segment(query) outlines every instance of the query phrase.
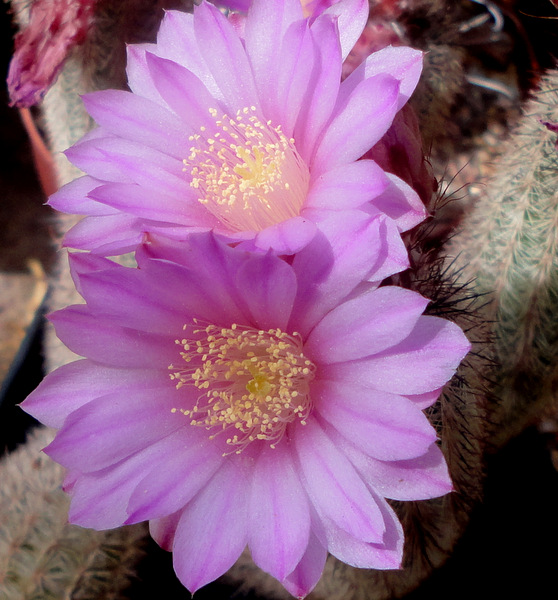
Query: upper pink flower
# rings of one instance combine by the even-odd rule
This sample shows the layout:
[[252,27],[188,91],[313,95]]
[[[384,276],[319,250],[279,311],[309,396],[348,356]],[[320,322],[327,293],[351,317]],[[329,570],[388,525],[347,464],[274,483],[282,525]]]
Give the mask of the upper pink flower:
[[210,233],[193,234],[180,247],[162,238],[138,249],[138,268],[129,269],[87,252],[71,256],[74,279],[86,302],[54,313],[51,317],[61,341],[86,358],[55,370],[22,405],[24,409],[60,432],[45,452],[70,470],[64,486],[71,496],[70,522],[99,529],[150,519],[153,538],[172,552],[178,577],[192,592],[224,573],[248,544],[255,563],[280,581],[296,597],[307,595],[319,578],[328,552],[355,567],[385,569],[400,568],[404,535],[396,515],[385,499],[414,500],[440,496],[452,488],[434,430],[421,410],[433,403],[470,347],[461,330],[451,322],[422,314],[429,301],[411,290],[361,281],[381,279],[400,268],[392,262],[389,237],[393,224],[383,215],[370,216],[353,211],[342,221],[330,217],[310,243],[288,263],[272,253],[251,253],[229,246]]
[[184,239],[190,232],[211,229],[230,240],[244,242],[245,247],[294,254],[313,238],[322,220],[333,212],[357,208],[371,214],[382,212],[395,220],[401,232],[423,220],[426,210],[415,192],[398,178],[387,174],[372,160],[357,160],[380,140],[413,90],[421,73],[422,53],[408,48],[390,48],[373,55],[341,83],[341,64],[363,28],[368,8],[365,0],[346,0],[333,5],[316,18],[304,20],[299,0],[255,0],[247,13],[242,39],[230,22],[213,6],[204,2],[192,14],[170,11],[164,17],[155,44],[129,46],[127,74],[131,92],[110,90],[85,95],[83,103],[100,126],[67,152],[68,159],[88,174],[51,196],[50,205],[62,211],[88,215],[66,235],[65,245],[108,255],[133,250],[149,232]]

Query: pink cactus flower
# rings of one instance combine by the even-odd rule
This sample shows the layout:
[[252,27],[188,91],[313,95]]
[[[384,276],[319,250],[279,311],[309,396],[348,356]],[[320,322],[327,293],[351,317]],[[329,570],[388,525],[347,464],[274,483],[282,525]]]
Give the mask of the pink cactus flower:
[[255,563],[301,599],[319,580],[328,552],[356,568],[399,569],[402,557],[403,529],[386,499],[415,500],[444,495],[453,488],[434,430],[421,410],[433,403],[470,347],[460,328],[448,321],[422,314],[429,300],[408,289],[378,285],[376,281],[406,265],[394,263],[388,235],[398,235],[390,218],[351,210],[342,221],[331,216],[308,245],[288,262],[271,253],[251,253],[227,245],[211,232],[192,234],[180,247],[162,237],[137,249],[138,268],[127,268],[94,254],[78,253],[70,257],[75,284],[87,303],[66,308],[50,315],[61,341],[84,358],[53,371],[22,405],[27,412],[60,431],[45,452],[69,470],[64,489],[71,495],[70,522],[100,530],[149,519],[154,540],[173,553],[175,571],[191,593],[226,572],[247,545]]
[[[347,0],[333,5],[316,18],[304,20],[299,0],[256,0],[250,7],[244,23],[244,40],[218,9],[204,2],[192,14],[167,11],[154,44],[129,46],[127,74],[131,92],[110,90],[85,95],[83,103],[100,126],[67,151],[68,159],[88,174],[64,187],[50,199],[51,206],[62,211],[87,216],[65,236],[65,245],[109,255],[132,251],[150,232],[183,241],[190,232],[210,230],[251,250],[293,253],[307,245],[330,214],[355,209],[371,214],[382,212],[395,220],[401,232],[424,220],[426,209],[414,190],[402,181],[388,175],[372,160],[358,160],[383,137],[414,88],[421,73],[422,53],[408,48],[391,48],[383,61],[382,51],[372,56],[341,83],[341,64],[363,28],[368,8],[365,0]],[[343,6],[352,10],[338,14]]]

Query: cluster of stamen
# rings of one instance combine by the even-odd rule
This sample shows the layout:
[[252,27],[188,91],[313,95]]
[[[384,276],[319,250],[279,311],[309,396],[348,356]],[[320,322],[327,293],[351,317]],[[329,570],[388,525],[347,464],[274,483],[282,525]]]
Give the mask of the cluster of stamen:
[[188,139],[196,144],[190,148],[190,156],[184,160],[185,170],[191,174],[190,186],[199,191],[199,201],[232,232],[257,231],[299,215],[308,190],[309,170],[295,148],[294,139],[285,137],[280,125],[273,127],[271,121],[262,121],[255,115],[256,107],[240,109],[233,118],[223,113],[220,117],[216,109],[210,107],[209,112],[215,124],[214,131],[210,131],[204,126]]
[[[273,448],[284,436],[287,426],[297,419],[303,426],[311,410],[309,385],[314,377],[315,365],[303,355],[301,338],[298,333],[288,334],[279,329],[259,330],[234,324],[228,329],[209,324],[203,327],[196,320],[191,339],[175,340],[184,350],[179,354],[187,365],[181,368],[171,365],[171,379],[176,381],[176,389],[192,384],[201,391],[196,404],[191,410],[177,409],[190,419],[190,424],[215,430],[211,437],[227,431],[227,444],[234,446],[233,452],[240,453],[250,443],[256,440],[267,440]],[[185,331],[193,327],[185,325]]]

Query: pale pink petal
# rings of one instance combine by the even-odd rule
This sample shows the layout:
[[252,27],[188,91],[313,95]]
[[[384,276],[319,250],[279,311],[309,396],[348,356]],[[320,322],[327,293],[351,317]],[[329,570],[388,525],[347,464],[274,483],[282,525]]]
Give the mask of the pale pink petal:
[[[212,122],[209,112],[209,108],[217,108],[217,102],[204,85],[194,74],[178,63],[157,56],[151,53],[146,54],[146,63],[155,86],[167,104],[181,119],[190,129],[194,133],[198,133],[202,127],[211,126]],[[192,142],[185,144],[182,150],[185,159],[187,158]]]
[[156,194],[142,186],[136,184],[116,183],[110,183],[98,187],[90,193],[90,198],[94,200],[97,206],[107,206],[107,210],[116,209],[141,218],[159,221],[166,221],[180,225],[190,225],[211,227],[217,220],[198,202],[194,192],[186,189],[182,197],[164,195],[163,192]]
[[[408,185],[398,177],[387,172],[386,174],[389,183],[385,190],[380,194],[372,199],[370,206],[371,210],[377,210],[386,215],[395,221],[400,231],[407,231],[423,221],[428,215],[426,208],[417,193]],[[362,206],[361,210],[367,210],[366,206]]]
[[283,131],[287,137],[291,137],[300,111],[308,94],[309,83],[312,79],[311,75],[314,69],[314,63],[316,59],[313,40],[306,20],[302,20],[292,24],[285,34],[277,62],[278,66],[277,77],[277,90],[276,95],[266,99],[266,104],[269,116],[273,123],[280,123]]
[[180,580],[192,593],[221,575],[231,567],[240,555],[247,542],[248,519],[247,510],[247,495],[248,483],[240,461],[228,460],[212,479],[186,507],[177,526],[173,547],[173,560],[175,572]]
[[419,80],[422,70],[423,52],[409,47],[398,47],[388,46],[368,56],[366,60],[345,79],[340,88],[339,101],[343,102],[363,80],[382,74],[387,74],[400,81],[399,96],[397,104],[397,110],[401,109],[413,92]]
[[324,522],[326,532],[328,552],[346,564],[359,568],[378,569],[401,569],[404,537],[402,527],[393,510],[382,498],[377,498],[378,505],[382,513],[386,530],[383,540],[379,543],[366,543],[348,533],[332,521]]
[[278,74],[281,64],[277,59],[280,53],[285,32],[294,21],[302,19],[302,12],[300,0],[286,0],[282,2],[270,2],[266,0],[254,0],[251,4],[245,23],[244,35],[246,50],[249,58],[262,107],[264,114],[272,116],[277,94]]
[[405,394],[419,409],[423,410],[433,405],[439,398],[443,388],[439,388],[432,391],[421,394],[417,394],[413,395]]
[[103,181],[87,176],[82,176],[65,185],[49,197],[48,204],[56,210],[67,213],[100,216],[114,214],[118,211],[110,207],[102,205],[88,198],[89,193],[104,183]]
[[83,291],[81,285],[81,277],[86,274],[113,269],[117,267],[117,263],[107,258],[90,253],[78,252],[72,252],[68,254],[68,262],[72,279],[79,294],[83,297]]
[[185,316],[178,303],[169,302],[168,293],[169,288],[177,293],[181,292],[181,287],[177,286],[173,287],[174,282],[170,282],[166,293],[161,293],[158,289],[151,286],[149,281],[142,272],[135,269],[116,272],[112,270],[81,275],[80,281],[83,294],[91,311],[97,314],[121,327],[159,334],[167,334],[171,339],[181,337],[182,328],[184,324]]
[[327,549],[318,539],[313,533],[311,533],[308,545],[304,554],[301,560],[297,566],[281,583],[294,598],[303,599],[316,585],[320,578],[324,568],[327,556]]
[[281,443],[274,449],[264,447],[253,468],[249,507],[249,537],[248,542],[254,562],[261,568],[279,580],[284,579],[296,566],[301,560],[309,542],[310,520],[308,499],[299,479],[291,454],[291,447],[286,443]]
[[341,1],[335,2],[324,11],[323,14],[334,16],[338,18],[339,33],[342,53],[342,60],[345,60],[362,33],[367,22],[369,13],[369,5],[368,0],[339,0]]
[[272,248],[276,254],[294,254],[309,243],[316,233],[316,223],[301,216],[298,216],[269,227],[257,233],[254,242],[257,249],[266,251]]
[[211,73],[223,95],[223,102],[228,111],[234,115],[236,111],[248,107],[254,106],[259,109],[259,102],[250,64],[241,41],[232,26],[218,9],[207,3],[203,3],[194,10],[194,31],[199,48],[210,47],[212,52],[204,52],[204,59]]
[[409,335],[429,301],[416,292],[393,286],[386,286],[360,295],[338,306],[329,313],[316,326],[305,343],[305,347],[314,361],[326,364],[356,359],[375,354],[393,346]]
[[67,232],[63,241],[64,246],[78,249],[89,250],[102,255],[109,256],[121,254],[132,251],[143,241],[143,222],[135,216],[119,213],[109,215],[85,217]]
[[49,427],[61,428],[67,416],[87,403],[97,398],[112,392],[119,393],[133,393],[137,390],[159,389],[165,380],[164,374],[157,370],[143,369],[122,369],[100,366],[88,360],[79,360],[63,366],[48,375],[20,406],[24,410]]
[[354,447],[350,441],[340,439],[336,441],[368,483],[370,487],[386,498],[402,501],[419,500],[433,498],[444,495],[452,491],[453,487],[446,462],[440,448],[435,444],[431,445],[427,452],[422,455],[409,460],[393,461],[380,461],[364,454]]
[[97,471],[117,463],[184,426],[184,417],[179,413],[173,413],[172,408],[180,405],[181,399],[169,380],[166,388],[162,386],[158,389],[135,390],[129,395],[113,391],[82,406],[70,414],[53,442],[44,451],[57,462],[68,468],[83,472]]
[[[49,318],[54,324],[58,337],[75,353],[108,366],[139,368],[167,368],[178,356],[176,346],[172,337],[155,333],[149,333],[119,326],[92,313],[84,306],[74,305],[53,313]],[[177,338],[182,333],[178,331]]]
[[[400,240],[394,225],[381,216],[371,217],[359,211],[346,211],[341,220],[336,214],[320,223],[320,232],[309,245],[296,254],[292,264],[298,279],[299,290],[290,326],[306,336],[310,330],[322,317],[351,293],[365,279],[380,279],[376,275],[381,271],[381,278],[387,277],[387,265],[393,265],[392,258],[388,252],[388,240],[393,230]],[[403,245],[403,257],[407,255]],[[395,268],[389,275],[401,269]]]
[[370,201],[383,193],[390,183],[388,176],[373,160],[360,160],[355,162],[339,166],[318,176],[312,183],[304,207],[320,209],[343,210],[357,208]]
[[156,45],[151,43],[143,44],[131,44],[126,46],[127,60],[126,70],[128,83],[129,88],[132,92],[159,104],[162,106],[168,107],[166,103],[162,98],[153,81],[146,59],[147,52],[156,52]]
[[158,464],[150,460],[144,466],[136,486],[132,491],[127,509],[128,516],[125,523],[132,523],[150,519],[157,519],[173,513],[186,505],[210,479],[222,464],[224,459],[220,450],[209,438],[206,430],[189,425],[187,417],[181,416],[186,426],[165,438],[166,454]]
[[141,146],[128,140],[112,137],[107,137],[87,141],[74,146],[66,151],[66,155],[72,163],[92,176],[110,182],[135,183],[143,186],[155,193],[162,191],[170,195],[176,194],[181,195],[189,190],[189,184],[183,172],[182,158],[173,157],[142,145]]
[[403,395],[422,394],[441,388],[452,376],[458,365],[470,349],[470,345],[460,328],[455,324],[436,317],[428,317],[422,316],[407,339],[383,353],[363,360],[328,365],[328,377],[341,381],[349,381],[376,389]]
[[397,111],[397,102],[399,91],[399,82],[389,75],[382,74],[365,80],[357,86],[344,105],[337,110],[326,130],[320,142],[311,166],[314,173],[321,174],[338,166],[358,159],[381,138],[390,126]]
[[436,440],[436,433],[423,413],[408,398],[365,388],[349,382],[336,383],[331,381],[318,380],[313,383],[311,392],[317,411],[346,438],[350,440],[364,453],[380,460],[404,460],[423,455]]
[[194,29],[194,14],[181,11],[167,10],[158,31],[156,49],[154,53],[163,58],[169,59],[181,65],[190,71],[201,81],[213,96],[219,100],[223,100],[223,95],[208,67],[203,57],[204,51],[210,43],[208,39],[202,41],[201,47],[198,43]]
[[266,330],[274,328],[285,330],[290,317],[297,289],[296,276],[290,267],[284,261],[278,261],[269,253],[267,256],[247,260],[238,271],[236,279],[237,286],[251,314],[251,321],[256,327]]
[[151,520],[149,523],[149,531],[151,536],[161,548],[167,551],[172,551],[176,529],[176,528],[184,510],[182,509],[171,515],[157,519]]
[[[69,521],[80,526],[98,529],[104,529],[118,527],[130,521],[128,517],[128,505],[130,498],[134,493],[138,484],[144,477],[146,468],[155,465],[157,469],[164,470],[167,466],[167,460],[169,453],[173,451],[172,439],[177,437],[176,432],[146,447],[118,463],[100,471],[80,475],[72,487],[71,494],[72,500],[69,515]],[[178,434],[183,436],[183,432],[179,430]]]
[[107,131],[112,134],[138,143],[173,156],[185,156],[189,145],[188,137],[195,132],[178,119],[173,113],[152,101],[133,93],[121,90],[104,90],[83,95],[82,100],[87,111],[94,120]]
[[341,71],[341,52],[336,22],[331,17],[325,16],[317,18],[311,28],[311,33],[314,53],[313,68],[308,80],[307,89],[301,105],[293,135],[299,153],[306,163],[310,164],[317,143],[325,126],[329,120],[336,101],[340,83]]
[[342,528],[360,539],[370,541],[379,541],[383,538],[384,528],[383,519],[375,501],[371,496],[365,485],[348,460],[342,453],[338,452],[319,424],[314,418],[310,418],[306,425],[297,426],[294,434],[295,444],[303,476],[303,481],[310,498],[319,515],[333,520]]

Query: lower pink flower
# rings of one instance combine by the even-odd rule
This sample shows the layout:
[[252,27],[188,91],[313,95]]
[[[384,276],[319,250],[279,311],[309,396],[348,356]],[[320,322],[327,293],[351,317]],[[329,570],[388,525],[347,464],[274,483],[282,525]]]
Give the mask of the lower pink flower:
[[55,370],[23,404],[24,409],[59,432],[45,452],[68,469],[65,487],[71,497],[70,522],[102,530],[148,519],[156,542],[174,552],[174,566],[180,580],[193,592],[226,572],[247,545],[256,564],[277,579],[297,598],[306,595],[318,581],[328,552],[356,568],[399,569],[402,559],[403,531],[387,499],[414,500],[440,496],[453,489],[434,431],[422,410],[434,402],[470,346],[455,323],[422,314],[428,301],[414,291],[392,286],[378,287],[378,280],[406,266],[403,246],[398,259],[393,240],[399,234],[391,219],[349,212],[343,225],[330,220],[307,247],[287,262],[270,253],[255,255],[227,246],[211,233],[194,234],[178,250],[155,238],[137,251],[138,269],[125,268],[96,255],[74,254],[71,259],[74,281],[87,304],[71,306],[50,316],[60,338],[74,351],[86,358]]

